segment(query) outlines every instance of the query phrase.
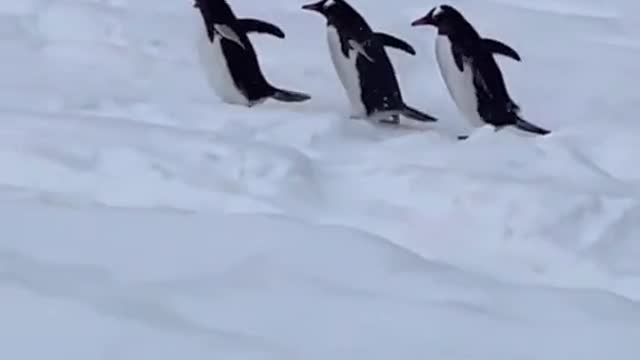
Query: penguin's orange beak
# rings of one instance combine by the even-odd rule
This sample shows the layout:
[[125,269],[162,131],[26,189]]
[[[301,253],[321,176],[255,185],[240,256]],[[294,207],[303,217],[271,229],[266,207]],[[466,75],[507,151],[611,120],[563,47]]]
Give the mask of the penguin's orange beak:
[[323,0],[316,3],[309,4],[302,6],[302,9],[312,11],[323,13],[325,1],[327,0]]

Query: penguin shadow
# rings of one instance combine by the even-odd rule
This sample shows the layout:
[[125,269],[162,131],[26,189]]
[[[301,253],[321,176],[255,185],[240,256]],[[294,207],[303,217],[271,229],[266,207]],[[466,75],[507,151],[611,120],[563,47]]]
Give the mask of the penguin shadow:
[[336,113],[336,116],[332,118],[335,124],[336,131],[347,137],[366,138],[376,142],[383,141],[396,140],[404,138],[408,139],[415,138],[427,139],[426,141],[437,143],[444,143],[457,142],[456,135],[451,134],[410,121],[396,123],[385,121],[379,121],[363,118],[355,118],[343,113]]
[[360,122],[366,124],[371,127],[382,131],[393,132],[410,132],[412,133],[420,131],[422,132],[433,131],[435,132],[435,128],[432,124],[424,123],[408,120],[403,118],[395,117],[388,119],[374,119],[361,117],[357,117],[340,113],[340,116],[345,117],[346,121]]

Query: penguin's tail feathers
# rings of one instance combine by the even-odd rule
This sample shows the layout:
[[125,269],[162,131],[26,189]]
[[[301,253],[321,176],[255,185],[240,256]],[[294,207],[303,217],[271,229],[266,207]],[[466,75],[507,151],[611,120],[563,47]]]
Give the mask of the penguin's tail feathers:
[[436,122],[439,120],[438,119],[428,114],[415,109],[407,105],[404,105],[404,107],[400,112],[400,114],[417,121],[426,122]]
[[305,93],[292,91],[288,90],[274,88],[273,94],[270,97],[274,99],[283,102],[303,102],[311,99],[311,96]]
[[521,130],[539,135],[547,135],[551,133],[551,131],[542,128],[537,126],[530,123],[518,116],[514,125],[517,128]]

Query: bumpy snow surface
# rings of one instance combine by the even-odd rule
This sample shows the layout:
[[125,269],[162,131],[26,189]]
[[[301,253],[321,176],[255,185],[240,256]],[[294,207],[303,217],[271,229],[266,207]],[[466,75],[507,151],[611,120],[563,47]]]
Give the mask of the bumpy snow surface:
[[501,40],[520,51],[521,63],[499,56],[510,90],[528,120],[555,131],[545,139],[481,128],[465,143],[453,139],[467,131],[440,78],[433,49],[435,30],[408,25],[438,3],[424,0],[351,1],[377,30],[394,34],[416,46],[417,57],[389,49],[408,103],[441,119],[437,125],[383,126],[349,118],[349,106],[329,58],[323,18],[300,9],[303,0],[231,1],[241,17],[257,17],[280,25],[287,39],[251,34],[267,77],[280,87],[309,92],[314,99],[302,104],[267,103],[251,109],[222,104],[205,82],[194,45],[203,24],[191,1],[113,0],[2,0],[0,10],[0,358],[8,360],[196,360],[379,360],[637,360],[640,356],[640,166],[640,3],[636,0],[464,0],[453,2],[485,36]]

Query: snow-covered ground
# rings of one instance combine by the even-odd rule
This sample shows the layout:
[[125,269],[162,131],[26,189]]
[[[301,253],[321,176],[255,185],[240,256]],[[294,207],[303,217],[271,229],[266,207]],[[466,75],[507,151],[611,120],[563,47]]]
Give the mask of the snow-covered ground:
[[390,50],[407,102],[442,119],[436,126],[395,129],[347,118],[350,112],[327,51],[323,18],[299,9],[307,0],[231,1],[239,16],[261,18],[280,25],[288,38],[252,35],[267,77],[280,86],[312,93],[312,101],[295,105],[269,102],[253,110],[222,104],[206,85],[194,47],[202,22],[191,1],[111,0],[2,0],[0,8],[0,230],[0,358],[15,360],[135,359],[442,360],[638,360],[640,350],[640,111],[640,3],[635,0],[452,0],[484,36],[503,40],[521,53],[522,63],[498,57],[514,97],[530,121],[555,131],[544,139],[482,129],[464,143],[452,138],[467,131],[440,78],[433,51],[434,30],[408,26],[438,3],[419,0],[384,1],[350,0],[376,29],[405,38],[419,51],[416,57]]

